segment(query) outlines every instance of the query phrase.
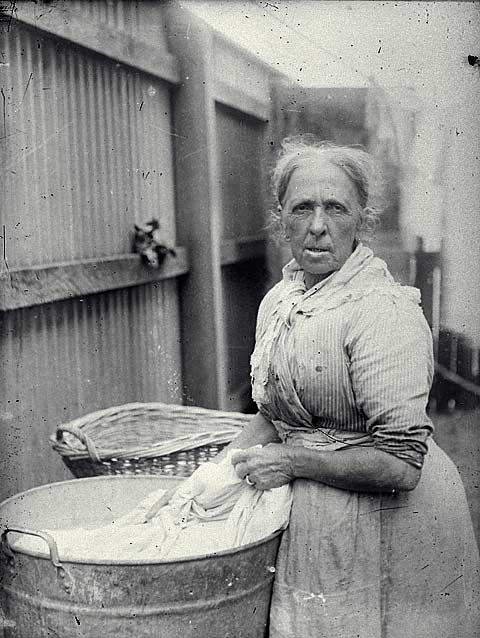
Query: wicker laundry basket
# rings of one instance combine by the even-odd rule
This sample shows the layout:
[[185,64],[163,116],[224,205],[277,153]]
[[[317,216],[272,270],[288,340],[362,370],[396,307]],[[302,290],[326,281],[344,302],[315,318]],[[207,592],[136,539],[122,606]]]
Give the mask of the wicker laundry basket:
[[252,415],[187,406],[158,403],[132,403],[113,407],[91,413],[59,426],[50,438],[53,449],[58,452],[69,469],[77,478],[103,475],[126,474],[154,474],[180,476],[189,476],[199,465],[211,459],[240,432],[244,425],[250,421]]

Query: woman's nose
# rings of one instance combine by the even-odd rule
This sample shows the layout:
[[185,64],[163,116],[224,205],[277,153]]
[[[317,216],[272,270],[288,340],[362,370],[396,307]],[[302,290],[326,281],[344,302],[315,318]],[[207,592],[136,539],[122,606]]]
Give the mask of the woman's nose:
[[326,230],[326,217],[325,212],[322,206],[315,206],[311,220],[309,230],[312,234],[323,234]]

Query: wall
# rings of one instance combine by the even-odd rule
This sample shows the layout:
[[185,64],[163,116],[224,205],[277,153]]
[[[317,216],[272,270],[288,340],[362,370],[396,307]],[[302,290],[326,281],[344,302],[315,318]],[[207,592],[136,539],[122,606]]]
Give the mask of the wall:
[[233,3],[202,2],[195,0],[186,4],[238,43],[249,48],[285,75],[300,89],[307,87],[336,88],[380,88],[388,93],[390,111],[399,144],[404,182],[401,233],[397,240],[407,250],[414,251],[417,236],[423,237],[425,250],[437,251],[443,241],[444,269],[442,319],[447,326],[478,342],[480,303],[478,296],[480,271],[478,267],[478,183],[480,120],[478,105],[480,98],[480,68],[469,66],[467,55],[478,55],[478,35],[480,28],[480,4],[476,2],[371,2],[364,0],[338,2],[301,0],[266,3],[237,2]]
[[442,321],[444,325],[468,337],[475,346],[480,347],[480,133],[478,118],[478,103],[480,91],[473,88],[480,87],[480,68],[476,68],[477,77],[470,90],[463,94],[461,112],[453,104],[449,112],[446,147],[446,167],[445,174],[442,254],[443,258],[443,279]]
[[[13,22],[5,41],[2,87],[6,99],[1,161],[4,177],[4,196],[0,205],[5,237],[4,281],[30,269],[40,278],[44,267],[56,264],[81,264],[131,252],[133,224],[159,216],[166,241],[175,242],[175,216],[169,83],[87,49],[83,49],[44,30],[33,27],[27,22]],[[179,335],[179,298],[174,278],[143,285],[91,294],[40,304],[24,299],[19,308],[0,312],[2,335],[2,394],[0,400],[3,456],[6,462],[2,469],[1,497],[43,482],[68,477],[59,458],[49,449],[48,436],[59,423],[100,408],[136,400],[181,401],[181,367]],[[86,29],[89,20],[104,19],[106,28],[121,29],[120,14],[109,3],[77,3],[69,25],[76,17]],[[131,4],[127,30],[136,37],[134,16],[141,27],[141,11]],[[166,42],[157,39],[156,46],[166,53]],[[24,296],[37,294],[33,291],[23,290]]]
[[[0,266],[1,387],[0,428],[2,454],[0,498],[35,485],[69,477],[58,456],[50,450],[48,438],[58,424],[98,409],[134,401],[184,402],[215,408],[245,409],[249,404],[249,356],[252,348],[257,306],[265,288],[262,154],[270,107],[270,70],[218,35],[175,3],[100,2],[58,4],[18,2],[12,24],[6,32],[2,84],[5,112],[0,161],[6,183],[0,209],[5,251]],[[159,217],[163,242],[176,246],[176,256],[169,256],[160,269],[148,269],[132,251],[133,224]]]

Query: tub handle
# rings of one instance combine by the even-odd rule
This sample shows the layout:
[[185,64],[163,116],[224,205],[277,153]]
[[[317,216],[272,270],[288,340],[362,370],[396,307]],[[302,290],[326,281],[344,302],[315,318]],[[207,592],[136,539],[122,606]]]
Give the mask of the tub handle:
[[7,536],[10,533],[16,533],[30,535],[38,537],[42,539],[47,543],[49,550],[49,556],[50,560],[56,569],[57,575],[64,590],[68,593],[72,593],[73,583],[73,579],[69,573],[60,561],[57,545],[55,540],[51,535],[46,532],[17,527],[7,527],[2,534],[2,543],[4,551],[12,565],[15,559],[14,553],[8,543]]

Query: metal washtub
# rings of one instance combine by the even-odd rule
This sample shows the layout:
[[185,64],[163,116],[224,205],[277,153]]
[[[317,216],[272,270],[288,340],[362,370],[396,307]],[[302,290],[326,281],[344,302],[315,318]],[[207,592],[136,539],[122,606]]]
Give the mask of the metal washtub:
[[[182,481],[178,478],[143,476],[114,476],[71,480],[38,487],[16,495],[0,504],[0,527],[2,531],[1,572],[1,600],[3,613],[0,622],[7,638],[127,638],[208,638],[259,638],[265,636],[280,533],[274,534],[258,542],[233,550],[176,561],[99,561],[59,560],[55,542],[40,530],[49,528],[94,527],[106,524],[137,505],[148,493],[163,486],[167,488]],[[49,555],[11,549],[11,542],[21,533],[41,535]]]

